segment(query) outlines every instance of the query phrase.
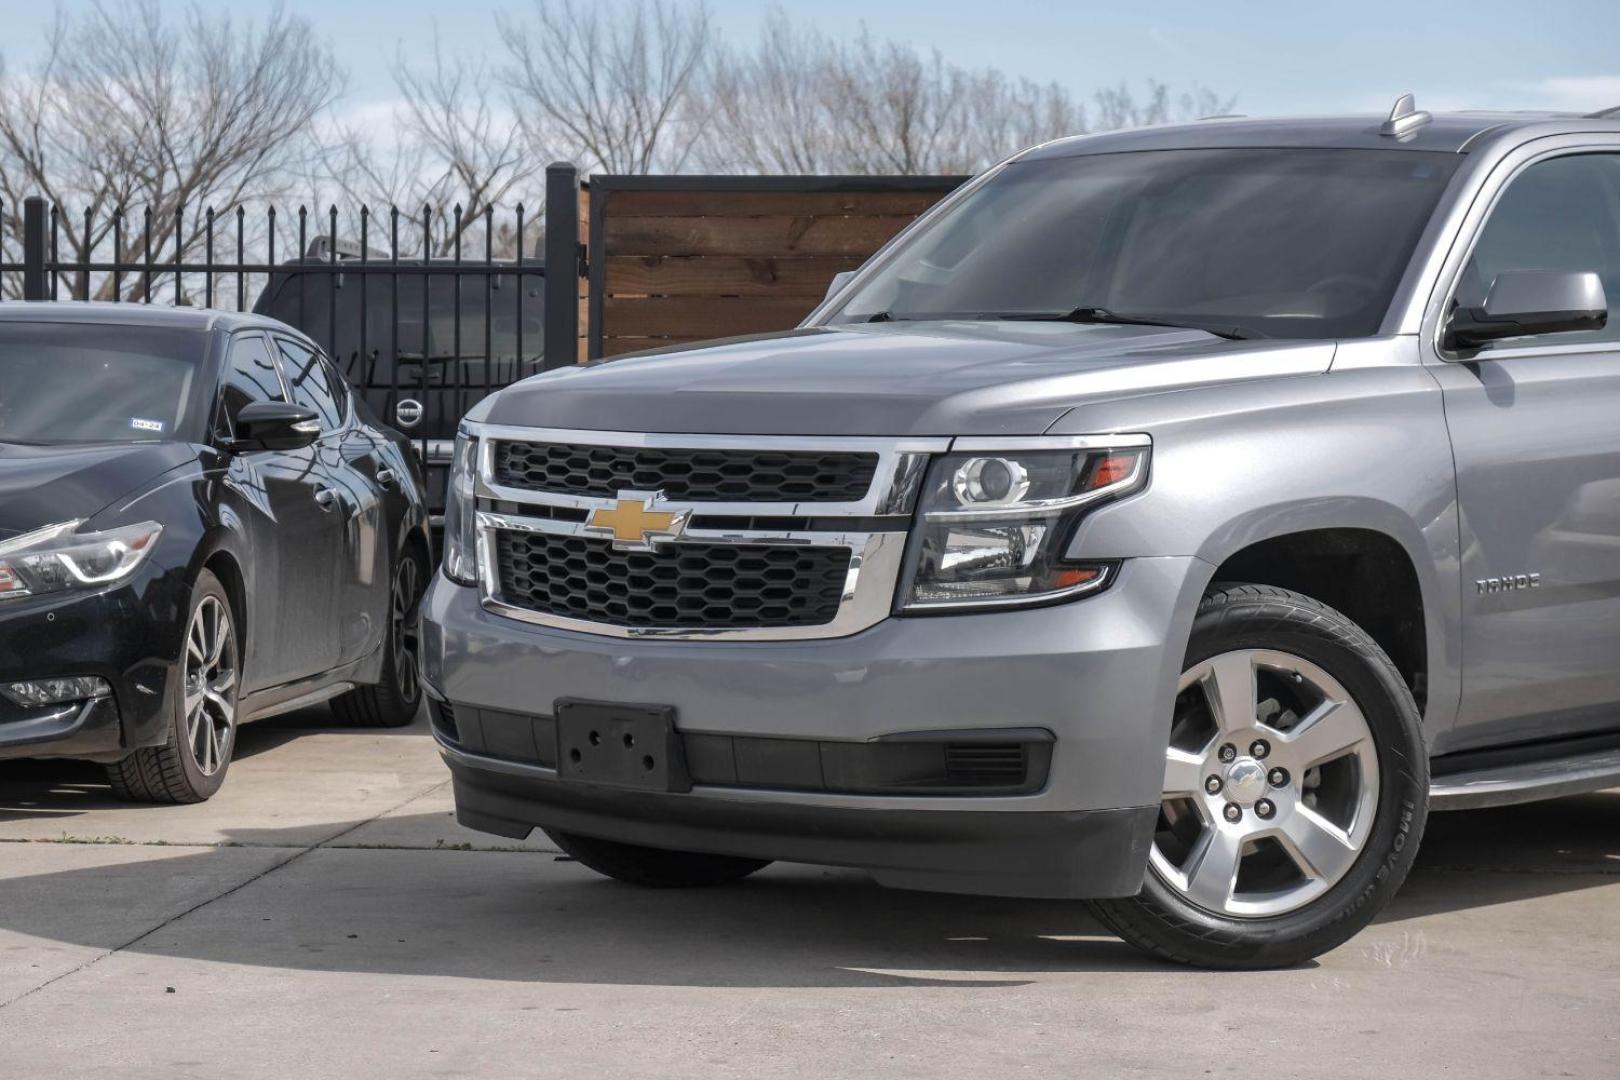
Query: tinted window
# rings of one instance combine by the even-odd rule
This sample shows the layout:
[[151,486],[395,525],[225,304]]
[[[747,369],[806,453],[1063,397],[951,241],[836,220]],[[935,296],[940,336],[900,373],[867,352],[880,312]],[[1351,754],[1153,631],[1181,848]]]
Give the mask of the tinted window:
[[208,337],[204,332],[126,325],[104,326],[6,321],[0,324],[0,442],[53,443],[157,441],[191,437],[186,424],[198,367],[206,353]]
[[330,381],[331,375],[318,354],[301,345],[287,339],[276,338],[282,361],[282,370],[294,402],[314,410],[321,416],[323,430],[332,430],[342,421],[342,409],[339,403],[340,395]]
[[909,239],[845,305],[833,321],[858,321],[886,311],[895,319],[1055,314],[1096,306],[1120,315],[1155,316],[1229,326],[1273,337],[1349,337],[1375,334],[1418,239],[1456,166],[1457,155],[1384,150],[1235,149],[1140,152],[1029,160],[1011,164]]
[[[1498,201],[1480,235],[1457,290],[1457,301],[1467,307],[1481,303],[1494,277],[1505,270],[1546,269],[1599,273],[1611,306],[1620,291],[1620,158],[1613,155],[1583,155],[1553,159],[1532,165],[1511,182]],[[1613,317],[1603,330],[1538,336],[1536,340],[1563,343],[1620,339],[1620,322]]]
[[230,347],[221,399],[221,418],[218,425],[221,433],[228,436],[234,434],[236,417],[244,406],[254,402],[286,400],[266,343],[262,335],[256,333],[234,337]]

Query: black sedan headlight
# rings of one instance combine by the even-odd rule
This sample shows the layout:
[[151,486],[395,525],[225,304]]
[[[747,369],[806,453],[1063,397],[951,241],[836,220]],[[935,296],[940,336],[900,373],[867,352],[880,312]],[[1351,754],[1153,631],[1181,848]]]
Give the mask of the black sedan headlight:
[[152,521],[96,532],[78,533],[79,521],[70,521],[36,530],[0,543],[0,603],[4,600],[72,590],[101,588],[128,579],[149,556],[163,527]]
[[1080,447],[957,451],[935,459],[925,480],[907,561],[910,570],[901,595],[899,609],[906,613],[1039,605],[1071,598],[1104,588],[1113,569],[1109,562],[1073,562],[1064,556],[1081,518],[1099,504],[1126,496],[1146,487],[1150,450],[1143,439],[1126,437],[1117,445],[1089,445],[1096,440],[1075,440],[1088,444]]

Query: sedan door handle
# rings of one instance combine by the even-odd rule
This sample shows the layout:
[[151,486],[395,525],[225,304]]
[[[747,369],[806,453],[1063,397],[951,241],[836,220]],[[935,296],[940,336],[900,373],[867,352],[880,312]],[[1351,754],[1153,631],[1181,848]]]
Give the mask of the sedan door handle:
[[391,487],[397,479],[397,475],[393,469],[384,467],[379,469],[376,474],[376,479],[379,484],[384,487]]
[[315,495],[315,503],[324,510],[332,510],[338,504],[338,491],[333,488],[321,488]]

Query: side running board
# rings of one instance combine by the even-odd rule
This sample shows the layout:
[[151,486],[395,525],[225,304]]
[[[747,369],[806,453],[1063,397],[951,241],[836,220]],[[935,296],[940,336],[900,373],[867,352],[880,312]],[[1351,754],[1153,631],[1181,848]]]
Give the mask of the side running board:
[[1474,769],[1434,776],[1430,790],[1430,807],[1434,810],[1459,810],[1511,805],[1606,789],[1620,785],[1620,749],[1611,748],[1568,757]]

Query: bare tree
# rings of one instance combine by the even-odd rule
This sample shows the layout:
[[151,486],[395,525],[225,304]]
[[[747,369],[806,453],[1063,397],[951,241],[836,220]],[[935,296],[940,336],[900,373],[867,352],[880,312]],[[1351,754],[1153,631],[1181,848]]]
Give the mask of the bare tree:
[[[526,134],[504,104],[491,69],[482,60],[464,56],[446,56],[436,44],[429,64],[414,67],[401,52],[391,71],[400,98],[386,125],[347,124],[324,136],[320,167],[311,178],[320,203],[334,195],[346,205],[349,231],[355,229],[354,215],[362,204],[375,210],[397,207],[411,219],[410,244],[420,242],[421,209],[429,208],[428,247],[432,255],[443,256],[481,236],[489,211],[525,201],[539,221],[540,193],[537,178],[549,158]],[[518,241],[504,219],[493,241],[499,255],[510,256]],[[370,234],[375,243],[384,239],[380,231]]]
[[841,171],[836,144],[838,119],[829,107],[827,88],[834,76],[835,53],[827,39],[815,31],[796,27],[779,8],[768,17],[756,47],[743,51],[721,46],[713,55],[703,91],[712,104],[711,122],[700,145],[698,164],[708,170],[788,174],[810,174]]
[[1235,98],[1223,99],[1205,87],[1196,87],[1173,95],[1168,86],[1149,78],[1145,97],[1138,100],[1126,83],[1097,91],[1093,96],[1099,131],[1191,120],[1228,112],[1235,103]]
[[1095,94],[1096,122],[1090,124],[1087,107],[1060,84],[1011,79],[997,69],[971,69],[947,62],[938,51],[921,52],[909,44],[877,41],[864,32],[851,41],[838,41],[796,25],[779,10],[768,21],[753,51],[717,50],[708,74],[707,95],[715,104],[700,160],[707,168],[756,172],[958,173],[976,171],[1023,147],[1056,137],[1219,112],[1231,104],[1200,88],[1173,97],[1167,85],[1149,81],[1146,100],[1139,102],[1126,84]]
[[[80,17],[58,13],[38,68],[20,77],[0,69],[0,195],[12,211],[24,196],[37,194],[64,208],[59,242],[75,259],[95,250],[113,229],[116,210],[143,207],[152,215],[149,241],[137,221],[126,222],[125,257],[171,252],[178,232],[186,249],[197,240],[195,220],[205,206],[231,208],[249,191],[258,198],[275,192],[288,175],[311,123],[335,99],[342,81],[328,51],[318,43],[308,23],[273,7],[261,22],[247,24],[193,7],[177,25],[165,20],[155,0],[113,7],[100,3]],[[14,212],[6,215],[6,228],[19,229]]]
[[497,14],[497,22],[510,56],[503,75],[513,107],[533,145],[561,145],[579,154],[586,169],[627,174],[682,170],[707,122],[707,111],[693,88],[717,40],[705,5],[676,5],[668,0],[603,0],[593,3],[570,0],[536,0],[530,21]]

